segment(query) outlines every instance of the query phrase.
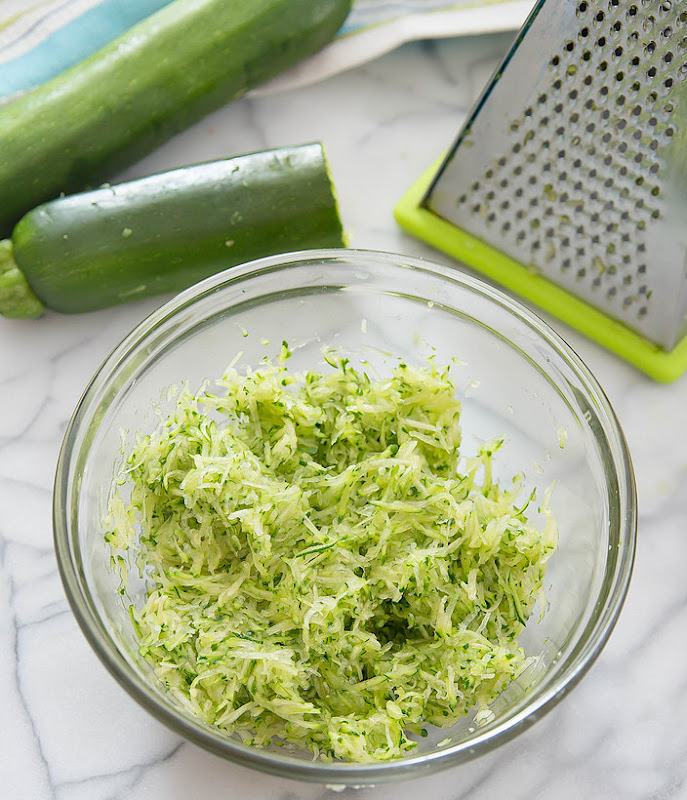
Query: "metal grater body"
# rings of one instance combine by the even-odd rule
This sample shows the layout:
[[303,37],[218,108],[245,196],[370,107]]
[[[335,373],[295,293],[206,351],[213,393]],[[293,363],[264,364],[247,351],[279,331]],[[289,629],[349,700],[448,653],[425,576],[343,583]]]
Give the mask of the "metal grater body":
[[482,95],[421,205],[568,290],[668,351],[687,333],[687,4],[673,0],[605,0],[539,0],[505,60]]

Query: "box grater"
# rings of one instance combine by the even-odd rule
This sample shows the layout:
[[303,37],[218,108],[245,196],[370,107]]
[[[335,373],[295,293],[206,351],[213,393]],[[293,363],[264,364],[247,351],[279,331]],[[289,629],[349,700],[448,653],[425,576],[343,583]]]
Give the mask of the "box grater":
[[394,210],[398,222],[409,231],[524,296],[608,347],[658,380],[674,380],[687,368],[687,4],[682,0],[539,0],[466,121],[449,153],[414,185]]

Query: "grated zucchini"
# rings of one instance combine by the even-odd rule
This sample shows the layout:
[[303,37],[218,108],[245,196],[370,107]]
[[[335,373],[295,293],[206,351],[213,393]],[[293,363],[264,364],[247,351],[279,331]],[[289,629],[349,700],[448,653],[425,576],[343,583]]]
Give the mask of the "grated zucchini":
[[556,545],[556,525],[544,502],[547,522],[539,531],[516,504],[520,489],[518,477],[508,490],[493,480],[492,462],[504,439],[484,443],[473,458],[461,456],[460,406],[448,367],[397,364],[389,379],[372,378],[329,352],[327,371],[297,374],[286,369],[287,347],[278,362],[241,373],[232,366],[218,382],[219,390],[180,391],[174,410],[151,435],[140,435],[125,461],[109,506],[107,539],[116,555],[131,549],[151,586],[144,607],[130,609],[142,654],[171,693],[201,719],[254,745],[286,744],[309,750],[317,757],[361,762],[393,759],[411,751],[428,725],[450,726],[474,709],[485,709],[519,672],[526,660],[517,639],[541,595],[545,566]]

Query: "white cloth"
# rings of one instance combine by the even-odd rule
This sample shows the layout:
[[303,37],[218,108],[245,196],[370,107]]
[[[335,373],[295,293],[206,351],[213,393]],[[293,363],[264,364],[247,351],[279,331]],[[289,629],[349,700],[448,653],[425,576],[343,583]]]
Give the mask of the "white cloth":
[[[479,34],[518,29],[533,6],[535,0],[355,0],[352,11],[336,39],[319,53],[259,89],[262,93],[280,91],[314,82],[377,57],[410,40]],[[46,0],[29,4],[24,0],[0,0],[0,100],[7,100],[37,86],[100,48],[142,19],[168,4],[171,0]]]

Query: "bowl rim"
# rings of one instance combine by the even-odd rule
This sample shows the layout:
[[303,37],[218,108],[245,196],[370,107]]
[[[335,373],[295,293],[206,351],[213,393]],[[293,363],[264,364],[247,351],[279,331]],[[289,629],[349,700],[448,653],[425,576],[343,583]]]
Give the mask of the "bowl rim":
[[[53,490],[53,534],[59,572],[72,611],[86,639],[109,672],[134,700],[170,729],[207,750],[235,762],[282,777],[338,785],[366,785],[423,774],[451,767],[494,749],[519,734],[553,708],[583,677],[601,652],[616,623],[628,591],[636,550],[637,502],[634,474],[628,447],[618,419],[601,385],[575,351],[541,317],[505,292],[455,266],[444,266],[426,259],[378,250],[332,248],[295,251],[257,259],[211,276],[174,296],[139,322],[111,351],[90,379],[75,408],[66,429],[58,457]],[[618,551],[613,572],[604,574],[606,602],[597,617],[592,615],[571,654],[571,667],[544,691],[534,692],[516,713],[457,744],[428,753],[385,762],[361,763],[308,761],[243,744],[183,715],[136,675],[99,618],[94,605],[82,590],[82,577],[74,557],[69,516],[71,489],[68,476],[80,429],[89,419],[89,411],[98,393],[136,347],[158,327],[204,297],[226,287],[269,273],[301,266],[305,262],[338,262],[381,263],[403,269],[419,270],[443,282],[449,281],[502,307],[536,332],[583,384],[586,396],[593,400],[604,421],[603,432],[614,441],[619,458],[612,458],[618,482],[620,507]]]

